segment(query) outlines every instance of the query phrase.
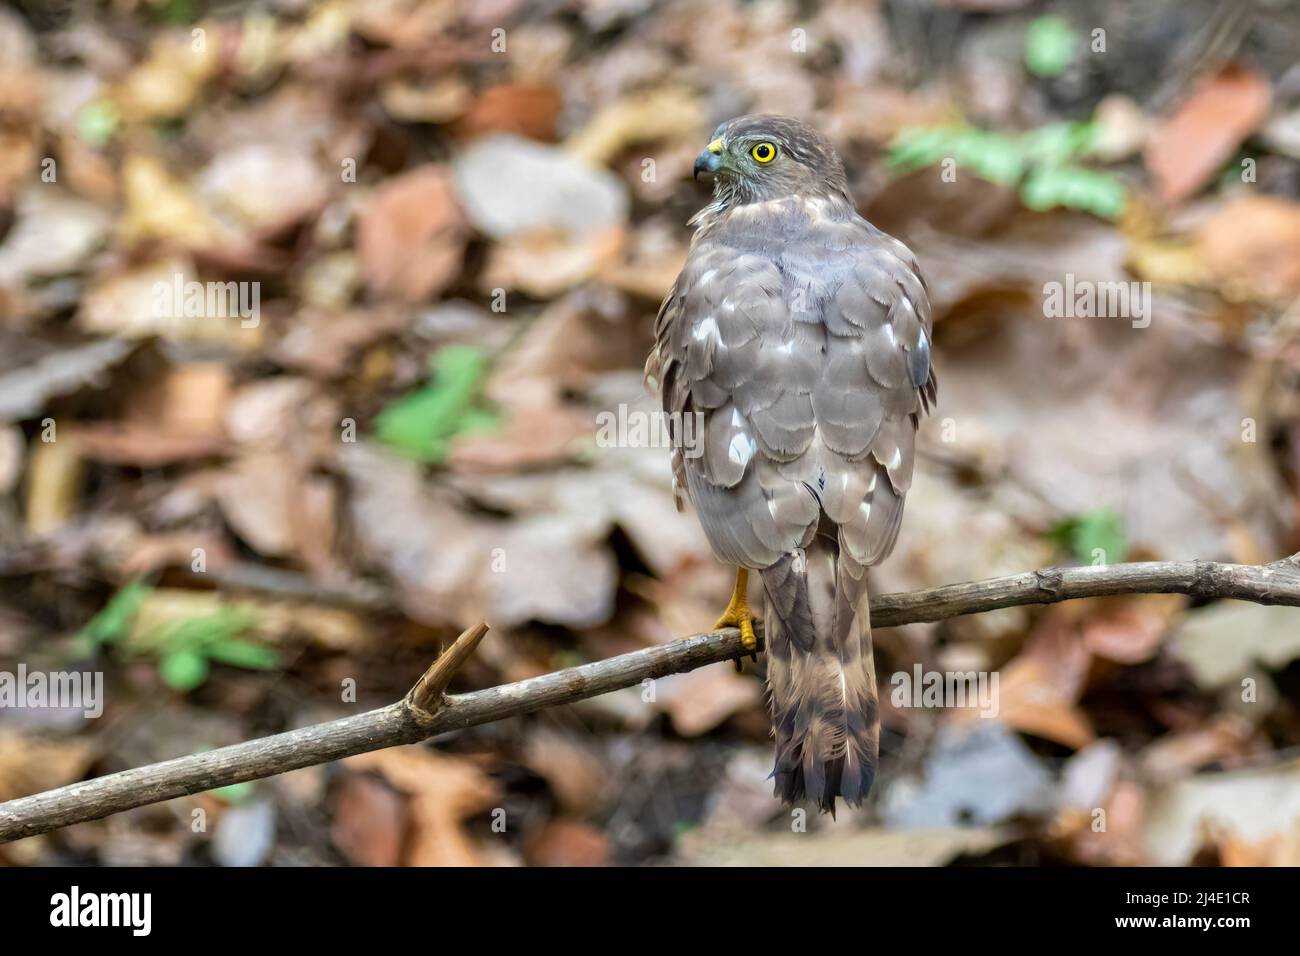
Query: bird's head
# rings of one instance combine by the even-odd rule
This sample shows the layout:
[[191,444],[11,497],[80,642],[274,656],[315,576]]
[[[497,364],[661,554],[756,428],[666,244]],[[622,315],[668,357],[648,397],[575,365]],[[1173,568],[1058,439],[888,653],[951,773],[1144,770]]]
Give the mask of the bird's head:
[[817,131],[793,118],[756,114],[735,118],[720,125],[695,161],[694,170],[697,180],[702,173],[713,176],[715,198],[727,204],[741,204],[795,196],[840,195],[848,199],[847,182],[842,163],[831,144]]

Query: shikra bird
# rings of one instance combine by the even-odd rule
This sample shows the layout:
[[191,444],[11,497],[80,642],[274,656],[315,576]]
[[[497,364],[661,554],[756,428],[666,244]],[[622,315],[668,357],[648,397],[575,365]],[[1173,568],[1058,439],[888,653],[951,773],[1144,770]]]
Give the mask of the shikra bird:
[[837,796],[856,807],[867,796],[877,771],[880,728],[868,605],[868,569],[888,556],[896,541],[913,469],[915,431],[937,396],[931,361],[931,308],[915,258],[903,244],[869,224],[855,209],[841,160],[824,136],[795,119],[751,114],[721,124],[695,163],[695,172],[714,176],[714,199],[689,221],[696,228],[684,268],[660,306],[646,381],[658,385],[674,438],[672,457],[675,494],[689,496],[716,557],[738,568],[734,594],[717,627],[739,627],[746,651],[758,650],[747,593],[749,570],[761,576],[770,706],[776,747],[775,794],[788,803],[809,799],[833,814]]

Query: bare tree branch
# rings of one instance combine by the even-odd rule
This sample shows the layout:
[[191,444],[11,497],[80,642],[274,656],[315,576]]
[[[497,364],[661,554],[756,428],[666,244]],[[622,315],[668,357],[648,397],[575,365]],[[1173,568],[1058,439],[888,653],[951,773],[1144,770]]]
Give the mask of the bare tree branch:
[[879,627],[938,621],[957,616],[1015,606],[1057,603],[1069,599],[1131,593],[1179,593],[1202,599],[1238,599],[1266,605],[1300,606],[1300,552],[1287,558],[1262,566],[1227,564],[1205,561],[1151,562],[1045,569],[1027,573],[904,593],[888,594],[871,600],[872,625]]
[[[273,775],[396,745],[414,743],[437,734],[577,701],[742,655],[739,631],[731,628],[690,637],[600,661],[462,695],[444,695],[447,684],[487,630],[484,624],[468,629],[432,666],[402,701],[355,716],[113,774],[0,804],[0,843],[182,796]],[[871,600],[873,624],[878,627],[935,621],[1012,606],[1055,603],[1075,598],[1134,593],[1180,593],[1203,599],[1227,598],[1300,607],[1300,558],[1300,554],[1261,567],[1200,561],[1139,563],[1050,569],[906,593],[886,594]]]

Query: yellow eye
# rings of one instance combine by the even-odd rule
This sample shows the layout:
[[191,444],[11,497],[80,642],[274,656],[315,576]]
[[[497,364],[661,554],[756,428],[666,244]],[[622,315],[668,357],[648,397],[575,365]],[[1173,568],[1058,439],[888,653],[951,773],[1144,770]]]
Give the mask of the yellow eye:
[[769,163],[776,157],[777,152],[775,145],[769,142],[761,142],[752,147],[751,152],[751,156],[757,161],[761,163]]

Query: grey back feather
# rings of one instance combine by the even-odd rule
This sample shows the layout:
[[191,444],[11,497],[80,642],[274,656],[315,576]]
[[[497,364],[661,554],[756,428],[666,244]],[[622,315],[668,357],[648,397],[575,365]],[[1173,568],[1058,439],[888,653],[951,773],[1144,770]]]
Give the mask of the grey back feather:
[[718,559],[763,572],[769,685],[777,749],[775,776],[778,795],[789,801],[810,797],[832,813],[837,795],[854,805],[865,797],[875,773],[879,728],[867,599],[866,569],[887,557],[896,541],[913,469],[917,420],[935,400],[936,380],[930,364],[931,316],[927,291],[912,253],[860,217],[849,199],[839,159],[819,135],[793,120],[749,116],[723,126],[751,136],[777,136],[792,162],[804,148],[806,163],[783,174],[800,192],[773,196],[773,184],[719,187],[715,202],[701,213],[685,266],[660,309],[646,375],[658,382],[669,419],[698,412],[704,416],[699,448],[673,452],[675,487],[692,501]]

